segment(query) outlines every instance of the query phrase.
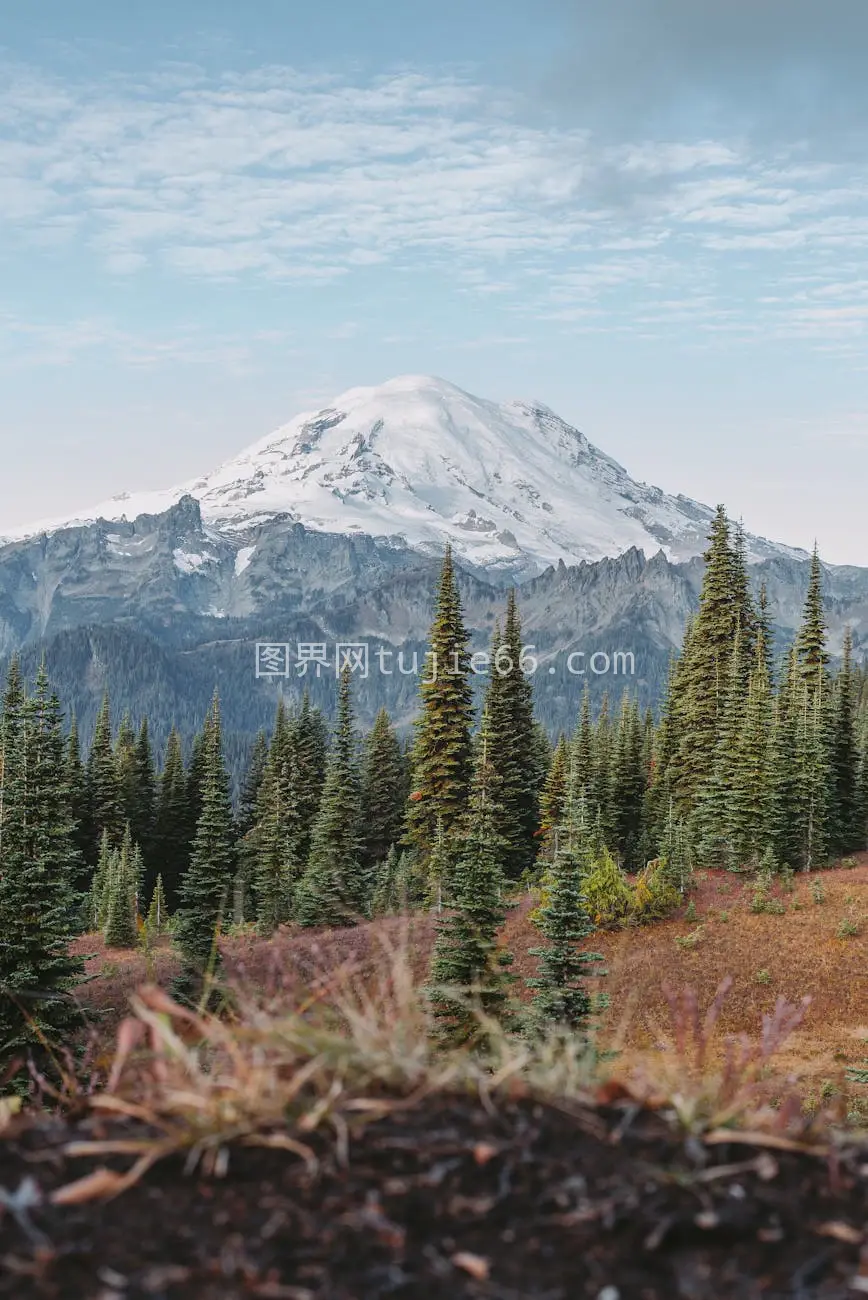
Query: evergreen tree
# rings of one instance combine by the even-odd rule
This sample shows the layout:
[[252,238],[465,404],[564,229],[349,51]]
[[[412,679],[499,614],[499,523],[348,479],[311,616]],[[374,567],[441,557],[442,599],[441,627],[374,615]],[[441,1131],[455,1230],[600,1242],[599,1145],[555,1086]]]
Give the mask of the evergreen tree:
[[739,865],[759,862],[766,848],[772,847],[770,834],[772,789],[769,766],[773,703],[768,672],[769,657],[765,643],[766,630],[761,623],[757,630],[753,670],[750,677],[748,696],[742,720],[733,719],[733,759],[730,771],[731,779],[726,817],[734,862]]
[[324,787],[328,745],[328,730],[321,711],[311,706],[308,694],[305,690],[300,711],[294,730],[294,744],[298,786],[298,837],[297,854],[299,862],[306,863],[310,854],[313,829],[318,815]]
[[556,746],[546,782],[541,797],[541,841],[540,854],[543,862],[552,862],[557,831],[564,818],[567,804],[569,775],[569,750],[565,736],[561,735]]
[[189,868],[180,885],[180,904],[176,916],[176,937],[185,961],[186,971],[182,986],[186,989],[197,984],[216,952],[216,939],[227,911],[235,864],[232,811],[228,779],[223,758],[219,700],[216,693],[203,734],[201,792],[201,811],[196,831]]
[[520,620],[514,589],[509,589],[503,635],[496,634],[492,656],[491,675],[486,698],[486,709],[489,721],[492,766],[497,780],[502,814],[500,831],[505,843],[503,862],[507,876],[516,880],[532,864],[536,853],[535,837],[538,826],[539,778],[533,758],[536,743],[533,712],[533,692],[522,666],[523,645]]
[[7,1063],[22,1051],[42,1055],[46,1041],[53,1042],[77,1027],[81,1019],[71,992],[84,975],[83,959],[69,955],[70,944],[78,931],[78,910],[74,883],[78,862],[67,792],[58,777],[64,766],[64,742],[58,701],[50,693],[43,663],[32,699],[27,699],[17,659],[13,657],[8,673],[0,722],[0,991],[0,1059]]
[[136,923],[136,885],[134,861],[134,850],[128,823],[120,851],[114,854],[108,881],[108,898],[104,934],[106,945],[110,948],[130,948],[135,946],[137,938]]
[[535,990],[530,1026],[534,1031],[551,1025],[570,1032],[587,1032],[594,1008],[594,1001],[587,987],[588,978],[599,973],[597,966],[603,959],[600,954],[583,951],[578,945],[583,944],[595,930],[582,890],[582,881],[591,859],[589,833],[582,814],[578,819],[572,817],[570,826],[561,828],[558,845],[550,871],[548,897],[540,911],[538,927],[546,942],[544,946],[529,949],[529,954],[539,958],[538,976],[527,980],[528,987]]
[[380,709],[365,743],[361,782],[363,845],[363,865],[367,871],[386,858],[391,847],[400,840],[408,791],[404,759],[400,743],[385,709]]
[[801,625],[796,639],[795,646],[800,678],[807,688],[809,702],[813,702],[814,697],[826,687],[829,658],[826,646],[826,624],[822,591],[822,570],[816,545],[812,556],[808,586]]
[[257,735],[242,782],[236,819],[238,836],[241,840],[252,830],[257,820],[257,805],[269,758],[269,745],[264,731],[260,730]]
[[831,750],[833,788],[831,837],[833,851],[844,854],[863,849],[865,842],[864,812],[860,804],[859,779],[859,748],[856,727],[856,705],[851,632],[848,627],[845,631],[842,666],[836,680],[833,707]]
[[695,805],[700,792],[711,777],[718,751],[720,717],[731,693],[733,648],[736,628],[748,621],[748,612],[739,606],[741,583],[734,580],[738,562],[731,543],[729,526],[724,507],[719,505],[711,529],[708,548],[704,554],[705,570],[698,614],[693,624],[681,667],[684,697],[678,737],[679,747],[673,791],[679,813],[689,813]]
[[81,754],[79,731],[74,713],[71,718],[65,757],[64,780],[69,796],[70,815],[74,825],[73,836],[80,864],[75,884],[77,891],[84,893],[88,890],[91,871],[88,865],[88,857],[91,851],[92,835],[89,819],[87,777]]
[[108,833],[110,844],[114,847],[119,847],[123,837],[124,819],[121,788],[112,738],[109,697],[106,692],[101,705],[89,754],[87,768],[87,779],[89,822],[92,838],[89,860],[95,864],[104,832]]
[[504,919],[502,857],[504,845],[498,831],[500,812],[496,778],[491,762],[487,717],[483,718],[469,808],[462,840],[462,852],[457,864],[453,902],[454,910],[444,914],[439,924],[431,968],[431,995],[433,1011],[441,1026],[440,1035],[449,1042],[464,1043],[485,1038],[475,1007],[489,1018],[503,1017],[506,1012],[509,954],[497,945],[497,933]]
[[612,846],[626,869],[635,870],[645,864],[641,860],[641,847],[643,840],[643,817],[647,778],[644,751],[644,734],[637,703],[625,691],[615,740],[612,771],[612,781],[609,801],[612,830]]
[[143,718],[136,738],[133,757],[133,778],[128,805],[128,816],[133,840],[142,855],[143,869],[141,884],[141,896],[142,910],[146,911],[156,879],[157,871],[154,855],[154,841],[156,810],[156,778],[148,720]]
[[153,935],[166,933],[170,917],[161,875],[158,874],[153,891],[146,921],[148,932]]
[[153,844],[153,864],[162,878],[169,910],[174,913],[179,903],[181,882],[188,868],[190,852],[189,829],[190,816],[187,799],[187,784],[180,739],[177,729],[173,727],[169,735],[163,768],[158,785]]
[[282,744],[277,730],[259,793],[256,824],[247,841],[248,859],[252,861],[252,869],[247,872],[255,885],[256,917],[260,933],[268,935],[291,918],[301,865],[298,856],[299,833],[298,816],[297,768],[291,744]]
[[430,635],[430,645],[425,674],[421,684],[421,715],[417,723],[412,765],[413,796],[408,804],[407,833],[409,842],[425,854],[431,851],[440,823],[448,839],[466,811],[471,764],[472,693],[469,679],[470,663],[459,595],[455,579],[451,548],[447,545],[441,573],[436,612]]
[[311,852],[306,871],[299,887],[296,908],[297,919],[304,926],[325,925],[335,926],[351,924],[367,910],[373,883],[361,867],[360,790],[350,689],[350,671],[345,667],[340,680],[338,714],[332,749],[329,755],[320,809],[313,832]]
[[[604,692],[594,734],[594,761],[589,808],[592,819],[599,821],[601,835],[606,843],[610,842],[614,833],[613,823],[612,792],[613,738],[610,716],[608,692]],[[580,790],[574,778],[572,786],[575,801],[578,806]]]

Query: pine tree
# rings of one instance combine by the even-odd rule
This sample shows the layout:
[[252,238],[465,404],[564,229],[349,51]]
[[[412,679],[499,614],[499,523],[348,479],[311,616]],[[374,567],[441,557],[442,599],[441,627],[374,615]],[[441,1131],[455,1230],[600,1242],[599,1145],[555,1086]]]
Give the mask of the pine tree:
[[391,847],[400,840],[408,791],[405,767],[401,746],[386,710],[381,708],[365,743],[361,782],[363,845],[363,866],[368,871],[386,858]]
[[269,757],[269,747],[265,732],[260,729],[254,743],[241,786],[236,821],[238,837],[241,839],[252,830],[257,820],[257,805],[261,787],[264,779]]
[[81,757],[80,739],[76,718],[74,713],[71,717],[65,757],[64,780],[68,792],[70,813],[74,825],[73,836],[80,864],[75,885],[78,892],[85,893],[89,887],[91,871],[88,861],[92,843],[92,833],[89,821],[88,796],[86,771]]
[[541,839],[540,856],[544,862],[551,862],[553,858],[557,830],[563,820],[567,806],[569,771],[569,748],[565,737],[561,735],[556,746],[547,778],[541,797]]
[[219,699],[215,694],[203,735],[202,753],[201,811],[196,831],[189,868],[180,885],[180,904],[176,916],[176,935],[186,966],[184,989],[197,985],[216,952],[216,939],[227,912],[235,864],[232,809],[227,775],[223,758]]
[[811,560],[809,581],[801,625],[795,643],[796,655],[800,678],[807,688],[809,703],[825,687],[829,660],[826,644],[826,625],[822,589],[822,570],[816,545]]
[[336,926],[353,924],[367,909],[374,884],[363,871],[361,861],[360,790],[350,688],[350,671],[345,667],[340,680],[338,714],[332,749],[329,755],[320,809],[313,831],[311,853],[304,876],[299,886],[296,907],[297,920],[304,926],[325,925]]
[[299,835],[298,812],[298,777],[295,757],[291,744],[283,744],[277,730],[259,792],[256,823],[246,842],[248,865],[245,869],[245,876],[251,879],[255,889],[256,917],[260,933],[268,935],[291,918],[301,866],[298,855]]
[[525,675],[522,664],[523,645],[520,620],[514,589],[509,589],[503,635],[496,634],[493,647],[490,682],[486,696],[486,708],[489,721],[492,766],[497,780],[502,814],[501,831],[505,844],[503,863],[507,876],[516,880],[533,862],[537,848],[535,837],[538,826],[539,779],[533,763],[535,740],[532,687]]
[[77,936],[79,911],[74,885],[78,862],[67,790],[58,778],[64,767],[64,742],[58,701],[50,694],[44,666],[40,669],[32,699],[27,699],[17,659],[13,657],[8,672],[0,724],[0,863],[0,1060],[8,1062],[22,1052],[44,1055],[45,1042],[54,1043],[80,1024],[80,1013],[70,994],[84,974],[83,958],[70,956],[70,942]]
[[133,757],[133,777],[128,806],[128,815],[133,840],[141,853],[143,864],[141,887],[142,910],[146,911],[156,879],[157,869],[154,859],[154,841],[156,810],[156,779],[148,720],[143,718],[136,738]]
[[169,735],[163,768],[158,785],[153,844],[153,864],[163,881],[168,907],[174,913],[179,903],[181,882],[189,865],[190,851],[189,828],[190,817],[187,799],[187,783],[179,734],[174,726]]
[[146,923],[148,931],[151,935],[160,935],[167,931],[170,916],[163,887],[162,876],[158,874],[153,890]]
[[120,852],[115,852],[108,882],[108,899],[104,935],[107,948],[130,948],[135,946],[137,937],[136,924],[134,848],[128,823]]
[[646,788],[646,773],[643,729],[637,704],[626,691],[623,698],[614,748],[611,789],[609,800],[612,831],[612,845],[624,866],[631,871],[644,865],[641,860],[641,846],[643,839],[643,817]]
[[733,648],[736,628],[748,621],[748,611],[740,607],[740,582],[733,581],[739,565],[731,544],[729,525],[724,507],[719,506],[712,524],[708,547],[703,557],[706,565],[698,613],[692,627],[680,670],[683,680],[684,699],[679,738],[679,750],[673,791],[679,813],[689,813],[695,805],[700,792],[711,777],[718,751],[720,717],[731,694]]
[[843,650],[843,662],[835,683],[833,706],[831,745],[832,777],[832,822],[830,837],[832,850],[840,854],[847,854],[861,849],[865,842],[863,813],[860,804],[859,779],[859,748],[856,727],[856,705],[851,632],[848,627],[845,631]]
[[439,923],[431,969],[431,998],[434,1015],[441,1024],[441,1037],[456,1044],[484,1040],[485,1033],[475,1007],[489,1018],[503,1017],[507,1010],[507,967],[512,961],[511,955],[497,945],[497,933],[504,919],[502,857],[504,845],[498,831],[500,812],[495,776],[490,759],[488,722],[483,718],[468,814],[462,839],[463,849],[457,864],[452,911],[445,913]]
[[768,782],[767,827],[769,844],[778,863],[791,869],[801,866],[801,824],[803,809],[801,799],[800,776],[797,760],[797,717],[785,682],[774,701],[771,732],[769,739],[767,762]]
[[413,796],[408,804],[407,839],[423,853],[430,852],[440,823],[449,838],[466,811],[471,765],[471,746],[472,694],[469,678],[470,666],[468,644],[455,577],[451,548],[447,546],[442,568],[435,618],[431,629],[426,674],[421,683],[421,715],[417,723],[412,765]]
[[294,730],[294,744],[298,785],[298,837],[297,855],[300,862],[306,863],[310,854],[312,833],[319,811],[324,786],[328,745],[328,730],[321,711],[311,706],[308,694],[305,690],[300,711]]
[[92,838],[90,853],[90,861],[95,864],[104,832],[108,833],[110,844],[114,847],[119,847],[123,836],[124,820],[121,789],[112,737],[109,696],[106,692],[102,701],[88,758],[87,775],[89,822]]
[[537,925],[546,942],[544,946],[529,949],[529,954],[539,958],[538,975],[526,981],[535,992],[529,1028],[536,1031],[549,1026],[572,1032],[587,1033],[594,1008],[594,1000],[586,987],[588,979],[599,972],[598,965],[603,959],[600,954],[584,951],[578,945],[583,944],[595,930],[582,889],[582,881],[591,857],[589,834],[582,812],[579,818],[571,817],[569,827],[562,827],[558,836],[558,845],[550,871],[547,900],[541,909]]
[[[604,692],[594,734],[594,762],[589,809],[592,820],[599,820],[601,835],[606,843],[610,842],[614,833],[613,823],[612,792],[613,738],[610,716],[608,692]],[[574,798],[580,792],[574,780],[573,784]]]
[[773,701],[768,674],[769,657],[765,643],[765,627],[759,624],[755,644],[753,670],[750,677],[748,695],[741,722],[734,718],[732,728],[733,756],[730,772],[731,782],[725,816],[730,837],[734,862],[739,865],[759,862],[766,848],[770,848],[770,807],[772,797],[769,748],[772,731]]

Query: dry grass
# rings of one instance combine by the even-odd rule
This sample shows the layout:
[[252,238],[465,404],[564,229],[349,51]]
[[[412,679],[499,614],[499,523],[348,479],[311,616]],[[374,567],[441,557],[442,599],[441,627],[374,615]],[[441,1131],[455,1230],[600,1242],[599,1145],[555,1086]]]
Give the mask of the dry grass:
[[[662,983],[693,988],[701,1006],[710,1005],[723,978],[732,976],[732,987],[719,1014],[719,1034],[753,1033],[762,1013],[772,1013],[779,995],[794,1004],[807,995],[812,1001],[804,1022],[776,1057],[777,1065],[807,1095],[828,1080],[840,1086],[846,1066],[858,1063],[868,1052],[868,924],[858,937],[838,938],[837,933],[842,916],[860,912],[868,918],[868,855],[862,854],[857,867],[795,877],[793,894],[775,888],[774,895],[787,908],[783,914],[750,912],[754,886],[739,875],[710,872],[698,881],[693,899],[698,920],[688,922],[683,915],[645,927],[594,935],[593,946],[605,956],[608,976],[599,982],[610,997],[611,1010],[603,1031],[603,1043],[621,1048],[624,1065],[641,1064],[648,1055],[671,1049],[671,1017]],[[533,973],[535,962],[527,953],[536,933],[526,918],[530,903],[524,903],[507,921],[505,939],[516,956],[513,970],[524,979]],[[812,902],[811,881],[822,880],[825,902]],[[679,945],[676,941],[701,927],[700,937],[694,945]]]

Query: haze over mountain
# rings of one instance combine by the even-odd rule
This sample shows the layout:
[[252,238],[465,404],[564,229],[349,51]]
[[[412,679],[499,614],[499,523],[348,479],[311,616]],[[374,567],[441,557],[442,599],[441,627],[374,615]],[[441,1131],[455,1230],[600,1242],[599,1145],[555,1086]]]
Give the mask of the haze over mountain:
[[[245,539],[250,528],[285,515],[316,531],[397,539],[425,553],[440,553],[447,537],[464,562],[491,575],[526,577],[562,560],[569,563],[617,556],[635,546],[650,555],[662,548],[669,560],[685,560],[703,551],[712,512],[708,506],[633,480],[625,469],[544,404],[520,400],[499,404],[474,396],[440,378],[413,375],[397,377],[379,386],[350,389],[319,411],[302,413],[212,472],[167,491],[123,494],[75,517],[42,521],[11,536],[30,536],[100,519],[131,521],[142,515],[158,515],[189,495],[199,502],[203,521],[224,539],[238,541],[238,573],[249,564],[252,553]],[[801,556],[805,553],[752,536],[748,541],[752,560],[774,555]],[[180,552],[175,560],[182,569],[198,570],[216,562],[214,554]]]

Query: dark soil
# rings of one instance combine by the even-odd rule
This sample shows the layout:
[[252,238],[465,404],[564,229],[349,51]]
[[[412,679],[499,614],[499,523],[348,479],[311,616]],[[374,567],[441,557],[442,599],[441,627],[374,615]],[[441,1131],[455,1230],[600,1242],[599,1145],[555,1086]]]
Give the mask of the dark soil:
[[[313,1142],[321,1166],[315,1175],[295,1156],[272,1151],[233,1148],[225,1177],[185,1176],[180,1162],[166,1162],[117,1199],[60,1207],[49,1204],[50,1190],[90,1172],[99,1161],[64,1156],[67,1141],[98,1136],[94,1123],[12,1130],[0,1142],[0,1199],[15,1206],[0,1211],[0,1297],[76,1300],[247,1300],[359,1300],[366,1297],[479,1298],[559,1300],[722,1300],[847,1298],[868,1292],[868,1150],[855,1150],[831,1159],[740,1144],[709,1147],[674,1134],[659,1115],[617,1109],[572,1115],[526,1101],[498,1102],[492,1114],[475,1099],[439,1097],[370,1124],[349,1139],[346,1168],[339,1161],[340,1143],[321,1137]],[[22,1209],[21,1185],[29,1177],[42,1202]]]

